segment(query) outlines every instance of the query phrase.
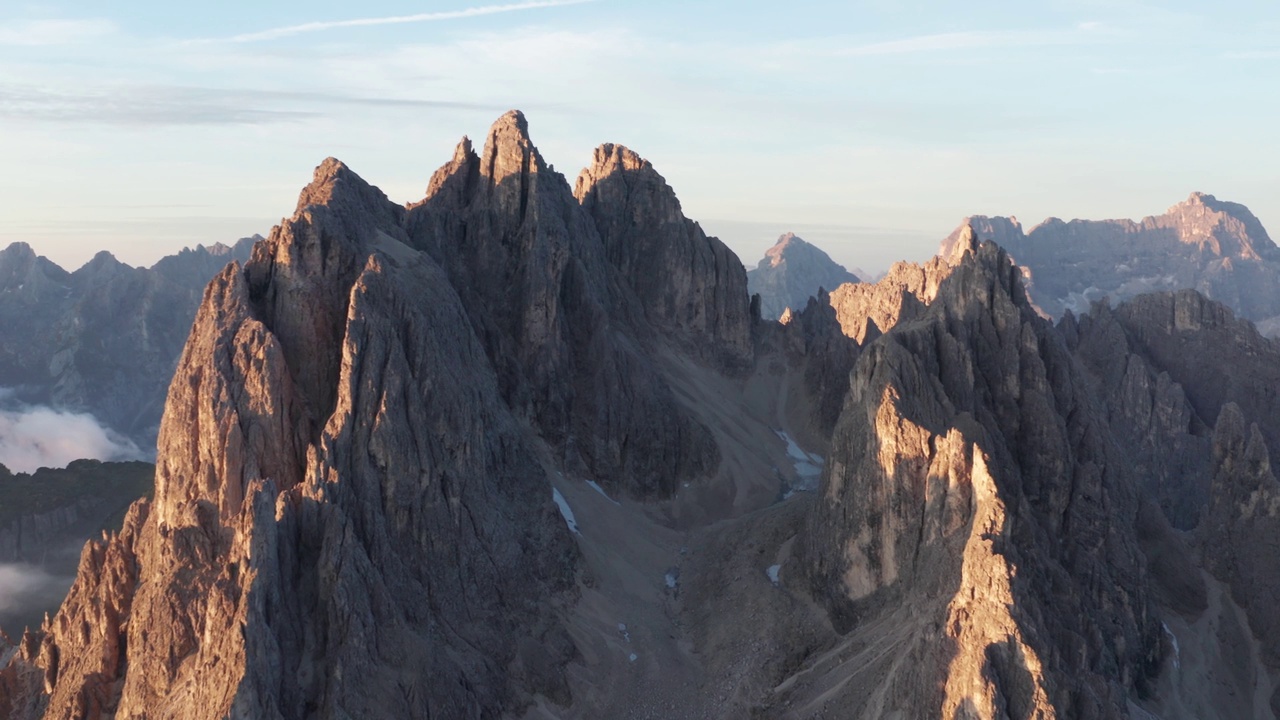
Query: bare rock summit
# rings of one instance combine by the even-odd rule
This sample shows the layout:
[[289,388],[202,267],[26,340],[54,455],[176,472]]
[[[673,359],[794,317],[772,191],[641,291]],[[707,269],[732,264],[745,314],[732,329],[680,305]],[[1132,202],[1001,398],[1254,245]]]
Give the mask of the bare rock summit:
[[765,253],[765,257],[747,273],[749,292],[761,295],[761,316],[768,319],[778,319],[787,307],[797,311],[804,308],[809,298],[817,295],[820,288],[830,292],[847,283],[859,283],[859,278],[834,261],[821,249],[792,233],[786,233]]

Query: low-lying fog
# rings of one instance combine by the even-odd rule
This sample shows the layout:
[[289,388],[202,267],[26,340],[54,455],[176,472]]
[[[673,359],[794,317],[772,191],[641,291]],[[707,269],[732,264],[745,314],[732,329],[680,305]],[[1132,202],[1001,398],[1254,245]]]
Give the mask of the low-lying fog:
[[102,425],[91,414],[62,411],[48,407],[27,405],[15,399],[13,390],[0,387],[0,462],[14,472],[30,473],[41,467],[62,468],[75,459],[94,459],[108,461],[143,459],[144,455],[134,443]]
[[18,640],[26,626],[37,627],[42,620],[45,611],[53,612],[57,608],[73,581],[73,576],[55,575],[42,568],[25,564],[0,564],[0,626],[14,641]]

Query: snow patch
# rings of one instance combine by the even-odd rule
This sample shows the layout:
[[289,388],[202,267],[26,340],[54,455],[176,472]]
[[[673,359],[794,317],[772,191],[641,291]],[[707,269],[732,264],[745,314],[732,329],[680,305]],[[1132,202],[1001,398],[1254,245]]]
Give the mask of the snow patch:
[[766,573],[772,584],[776,586],[780,584],[780,577],[779,577],[781,566],[782,565],[777,564],[769,566],[766,570]]
[[797,484],[793,487],[788,488],[784,494],[783,499],[787,499],[799,491],[814,491],[818,486],[824,463],[824,459],[818,455],[805,452],[794,440],[789,434],[781,430],[774,431],[787,444],[787,454],[793,465],[798,479]]
[[613,500],[603,489],[599,484],[591,480],[586,480],[588,485],[615,505],[621,505],[618,501]]
[[673,566],[667,570],[664,576],[665,585],[669,589],[674,590],[678,587],[680,572],[679,568]]
[[553,499],[568,527],[573,534],[581,534],[573,512],[566,500],[557,488],[553,488]]
[[1163,630],[1169,637],[1174,650],[1174,657],[1173,662],[1175,670],[1180,670],[1180,650],[1177,637],[1162,620],[1162,626]]

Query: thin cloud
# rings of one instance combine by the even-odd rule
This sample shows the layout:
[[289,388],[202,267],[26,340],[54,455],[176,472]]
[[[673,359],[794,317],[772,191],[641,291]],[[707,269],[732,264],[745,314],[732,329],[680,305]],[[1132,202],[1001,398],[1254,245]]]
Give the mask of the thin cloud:
[[1232,60],[1263,60],[1280,59],[1280,49],[1265,49],[1261,50],[1241,51],[1225,53],[1225,58]]
[[113,34],[117,27],[110,21],[97,19],[77,20],[54,20],[36,20],[0,25],[0,46],[12,46],[31,47],[65,45],[73,44]]
[[838,50],[833,55],[854,57],[939,52],[958,50],[1076,44],[1089,41],[1103,34],[1109,34],[1109,29],[1101,23],[1088,22],[1079,24],[1074,30],[965,31],[933,34],[867,44]]
[[409,98],[379,97],[312,92],[208,88],[158,85],[114,88],[109,91],[53,91],[41,88],[0,84],[0,118],[61,122],[135,126],[252,125],[306,120],[324,115],[327,107],[379,107],[391,109],[480,109],[501,112],[503,108],[458,102]]
[[353,19],[348,20],[311,22],[229,37],[227,41],[240,43],[270,40],[302,34],[342,28],[430,22],[467,18],[538,9],[584,4],[595,0],[539,0],[537,1],[499,5],[482,6],[460,10],[416,14],[412,15]]

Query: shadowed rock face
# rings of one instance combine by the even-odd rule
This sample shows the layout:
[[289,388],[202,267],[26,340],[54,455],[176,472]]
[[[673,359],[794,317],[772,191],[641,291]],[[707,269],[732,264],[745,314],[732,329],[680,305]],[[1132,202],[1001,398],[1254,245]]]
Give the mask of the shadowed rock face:
[[851,375],[849,393],[834,434],[820,498],[804,535],[804,555],[815,595],[830,608],[838,628],[852,629],[881,621],[904,607],[912,619],[897,651],[904,659],[885,678],[878,712],[898,711],[909,717],[994,716],[1126,716],[1125,699],[1132,688],[1141,688],[1159,657],[1158,625],[1145,598],[1144,564],[1133,528],[1139,509],[1138,491],[1088,390],[1085,376],[1051,326],[1039,318],[1025,299],[1016,267],[994,244],[958,248],[959,261],[937,285],[932,301],[911,320],[903,318],[863,348]]
[[761,295],[761,315],[765,318],[777,320],[788,307],[797,312],[805,307],[809,298],[817,295],[820,288],[831,293],[844,284],[860,282],[859,278],[834,261],[822,250],[791,233],[786,233],[779,238],[776,244],[765,253],[765,257],[747,275],[750,293]]
[[1268,445],[1280,442],[1280,400],[1275,389],[1280,382],[1280,345],[1259,335],[1251,323],[1234,318],[1229,308],[1192,290],[1142,295],[1113,308],[1106,302],[1095,304],[1089,314],[1077,319],[1069,313],[1058,326],[1069,344],[1100,383],[1100,396],[1107,406],[1115,432],[1128,447],[1135,470],[1176,528],[1195,528],[1210,501],[1211,428],[1227,403],[1235,403],[1251,421],[1257,422]]
[[[432,180],[427,200],[406,210],[333,159],[319,166],[293,217],[275,229],[244,266],[231,265],[210,282],[170,390],[160,434],[155,499],[134,504],[120,533],[85,546],[78,578],[60,612],[41,632],[27,637],[0,681],[13,688],[17,717],[309,717],[493,717],[538,695],[569,703],[563,667],[577,653],[554,608],[573,599],[577,551],[550,498],[551,468],[587,467],[626,493],[653,494],[714,467],[717,455],[703,428],[683,415],[643,346],[667,342],[661,314],[651,321],[631,288],[620,281],[591,220],[529,142],[524,117],[512,112],[495,123],[481,157],[466,144]],[[712,284],[723,270],[707,266],[701,281]],[[737,348],[744,340],[734,333],[719,346]]]
[[[519,416],[530,418],[559,453],[564,467],[636,495],[668,494],[681,482],[713,471],[720,458],[709,433],[680,407],[652,365],[648,348],[688,346],[697,331],[705,340],[703,357],[727,365],[741,365],[750,355],[743,270],[732,256],[716,256],[714,243],[681,217],[674,197],[651,168],[641,173],[657,205],[630,209],[639,224],[634,236],[616,238],[599,231],[590,213],[574,199],[563,176],[551,169],[532,145],[523,115],[507,114],[492,126],[482,155],[476,155],[465,138],[452,161],[432,177],[426,200],[409,208],[406,220],[408,243],[434,257],[450,277],[493,364],[505,399]],[[631,241],[648,253],[649,271],[670,284],[671,305],[658,303],[648,278],[625,274],[618,264],[637,253],[616,248]],[[611,174],[616,168],[597,174],[609,191],[597,196],[588,180],[580,182],[584,203],[602,213],[610,203],[641,202],[626,195]]]
[[1280,588],[1280,486],[1273,472],[1267,443],[1256,422],[1248,425],[1239,407],[1232,402],[1223,407],[1213,432],[1211,497],[1205,518],[1199,529],[1206,568],[1229,586],[1236,601],[1246,609],[1251,629],[1260,642],[1263,660],[1272,667],[1280,667],[1280,613],[1276,610],[1274,600]]
[[[1259,641],[1258,661],[1271,668],[1280,667],[1280,616],[1271,600],[1280,584],[1280,566],[1276,545],[1280,500],[1268,449],[1280,436],[1280,408],[1276,408],[1280,345],[1259,335],[1251,323],[1235,318],[1228,308],[1193,291],[1143,295],[1115,308],[1101,302],[1078,321],[1070,314],[1058,326],[1069,344],[1095,377],[1112,418],[1112,429],[1146,488],[1175,527],[1191,531],[1205,570],[1226,586],[1248,622],[1239,639],[1219,639],[1224,657],[1240,656],[1244,633],[1249,632]],[[1177,611],[1193,617],[1204,609],[1202,602]],[[1271,699],[1272,711],[1280,704],[1280,696]],[[1194,569],[1180,580],[1200,574]],[[1249,705],[1244,712],[1262,712]]]
[[19,400],[90,414],[144,448],[154,448],[166,389],[200,301],[204,284],[230,261],[246,259],[255,238],[245,238],[232,247],[221,245],[188,249],[159,261],[149,269],[129,267],[104,252],[71,274],[19,242],[0,252],[0,371],[0,387],[17,388]]
[[[995,240],[1031,273],[1028,290],[1036,305],[1056,318],[1069,308],[1079,315],[1093,302],[1109,295],[1116,302],[1147,292],[1194,289],[1226,305],[1242,317],[1260,323],[1280,316],[1280,253],[1257,218],[1246,207],[1195,192],[1185,201],[1173,206],[1164,214],[1139,220],[1067,221],[1051,218],[1025,233],[1015,218],[968,217],[961,227],[972,225],[980,240]],[[960,230],[943,241],[940,254],[946,255]]]
[[716,238],[706,236],[696,222],[685,218],[674,192],[648,161],[624,147],[607,143],[596,149],[592,164],[579,175],[574,193],[600,232],[609,262],[617,269],[621,278],[634,292],[651,322],[668,335],[679,339],[685,349],[728,370],[749,367],[752,357],[747,277],[737,256]]

